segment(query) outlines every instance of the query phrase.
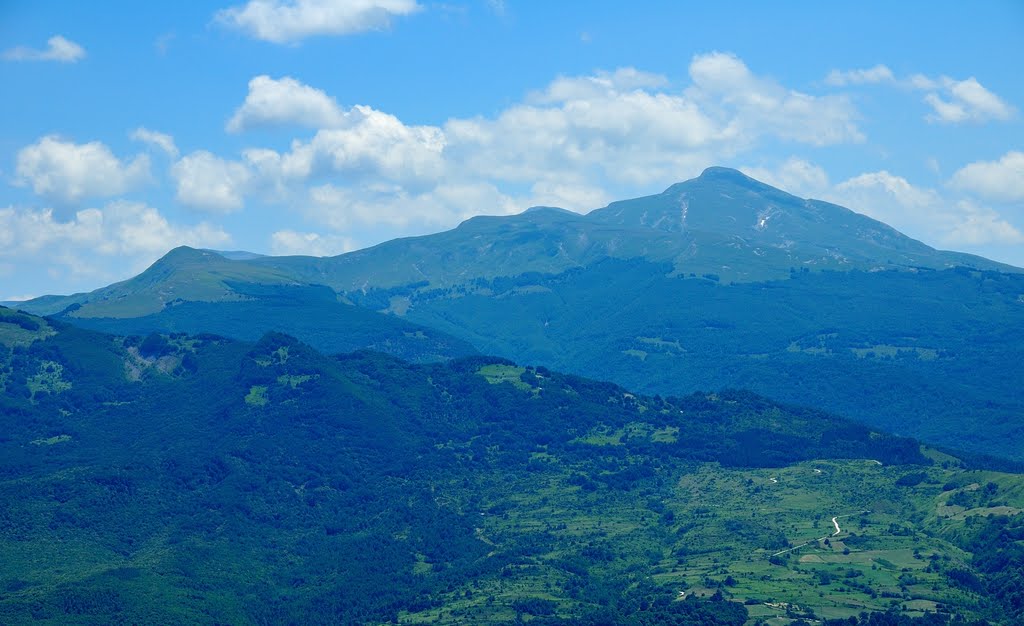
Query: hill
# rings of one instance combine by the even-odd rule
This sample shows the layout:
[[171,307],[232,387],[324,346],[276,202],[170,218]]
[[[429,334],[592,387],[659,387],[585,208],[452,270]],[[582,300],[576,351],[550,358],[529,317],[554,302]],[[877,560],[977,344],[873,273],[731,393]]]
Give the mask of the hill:
[[523,618],[538,624],[739,624],[782,611],[795,617],[845,618],[865,611],[896,611],[905,618],[936,610],[1009,625],[1020,616],[1010,577],[1019,575],[1023,477],[930,449],[827,414],[777,404],[746,392],[650,398],[611,385],[484,356],[418,366],[369,352],[329,358],[286,335],[269,334],[254,343],[207,335],[112,336],[0,308],[0,620],[6,623],[506,623]]
[[820,407],[887,430],[954,447],[1024,459],[1020,442],[1024,440],[1024,400],[1018,388],[1024,373],[1024,276],[964,269],[909,272],[795,272],[789,280],[722,285],[717,281],[671,277],[669,264],[610,260],[557,275],[528,275],[479,282],[464,290],[385,290],[352,296],[357,303],[384,310],[401,297],[406,319],[464,338],[483,352],[613,381],[647,393],[682,394],[701,389],[747,388],[782,401]]
[[[475,217],[449,232],[388,242],[369,249],[329,258],[264,257],[233,261],[212,253],[178,248],[137,278],[89,294],[19,304],[25,311],[62,314],[70,322],[121,334],[208,330],[250,340],[269,330],[288,332],[325,351],[387,345],[388,339],[439,333],[468,343],[481,352],[619,383],[647,393],[680,395],[703,389],[747,388],[784,402],[809,404],[894,432],[939,444],[1024,459],[1024,403],[1018,385],[1024,374],[1024,275],[1017,269],[969,255],[935,250],[863,215],[829,203],[799,198],[725,168],[710,168],[698,178],[674,185],[661,194],[615,203],[584,216],[545,206],[511,217]],[[314,330],[338,329],[333,339],[304,326],[298,314],[276,315],[277,307],[251,300],[253,290],[310,288],[327,285],[342,301],[418,324],[421,330],[367,332],[361,344],[349,340],[326,313]],[[398,355],[451,355],[459,350],[427,349],[414,345],[391,351]],[[246,326],[223,321],[228,318],[269,321]]]
[[175,300],[156,313],[134,317],[75,317],[76,309],[74,305],[60,317],[85,328],[120,334],[143,336],[153,332],[174,333],[213,333],[238,339],[255,341],[268,332],[284,331],[329,353],[339,353],[370,349],[415,362],[441,361],[476,354],[476,350],[467,342],[437,330],[340,301],[337,295],[327,287],[315,285],[270,285],[224,281],[237,299],[210,302]]

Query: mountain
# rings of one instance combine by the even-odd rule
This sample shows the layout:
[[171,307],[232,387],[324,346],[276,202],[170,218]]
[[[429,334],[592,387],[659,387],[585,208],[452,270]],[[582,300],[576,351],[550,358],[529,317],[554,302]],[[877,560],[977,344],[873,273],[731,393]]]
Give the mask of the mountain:
[[675,271],[680,273],[706,267],[731,280],[746,280],[776,277],[794,267],[879,270],[894,268],[973,266],[982,269],[1009,269],[972,255],[938,251],[866,216],[827,202],[799,198],[755,180],[735,170],[719,167],[707,168],[699,178],[672,186],[662,194],[614,203],[587,216],[593,222],[633,229],[644,228],[684,235],[691,244],[685,253],[675,258]]
[[254,270],[213,251],[183,247],[174,249],[137,277],[87,294],[81,294],[56,302],[49,298],[41,299],[39,309],[72,321],[84,327],[124,334],[144,335],[158,331],[170,333],[214,333],[253,341],[267,332],[283,330],[328,352],[349,352],[361,349],[371,349],[416,362],[448,359],[477,353],[469,343],[432,329],[345,303],[331,290],[322,286],[301,284],[279,273],[258,268]]
[[676,276],[713,274],[730,283],[786,278],[792,268],[863,270],[969,267],[986,270],[1019,271],[1012,267],[967,254],[935,250],[877,221],[834,204],[798,198],[724,167],[708,168],[699,178],[671,186],[661,194],[615,203],[584,216],[551,207],[538,207],[510,217],[475,217],[448,232],[387,242],[368,249],[316,261],[293,257],[264,257],[252,265],[285,273],[306,281],[326,284],[340,292],[361,291],[368,286],[387,288],[425,282],[436,288],[467,284],[475,280],[534,272],[551,274],[589,265],[604,259],[638,259],[671,263]]
[[740,624],[773,616],[782,608],[795,619],[857,618],[862,611],[888,611],[903,624],[929,610],[1008,625],[1021,617],[1012,582],[1020,573],[1024,476],[997,470],[988,461],[944,453],[820,412],[780,405],[743,391],[661,398],[635,394],[613,385],[483,356],[418,366],[370,352],[329,358],[286,335],[271,333],[254,342],[182,334],[124,338],[0,307],[0,623],[68,624],[147,623],[534,623],[538,625]]
[[212,333],[243,340],[256,340],[269,331],[284,331],[329,353],[344,353],[367,349],[415,362],[441,361],[476,354],[476,349],[469,343],[440,331],[344,302],[329,288],[316,285],[271,285],[225,281],[235,299],[210,302],[174,300],[158,312],[137,317],[75,317],[75,305],[59,319],[71,319],[77,326],[114,333],[143,336],[154,332],[173,333]]
[[295,285],[297,280],[284,273],[252,266],[241,260],[232,260],[212,250],[198,250],[183,246],[171,251],[138,276],[85,294],[77,294],[60,299],[48,296],[18,304],[19,308],[36,314],[49,315],[58,313],[72,305],[74,310],[68,313],[75,317],[98,317],[129,318],[158,313],[168,305],[180,301],[220,302],[246,300],[245,294],[237,293],[231,286],[232,282],[271,285]]
[[[121,334],[208,330],[252,340],[268,329],[288,332],[326,351],[386,345],[368,334],[361,345],[310,333],[297,314],[256,313],[282,310],[251,299],[253,291],[330,288],[345,303],[380,312],[466,343],[481,352],[619,383],[646,393],[680,395],[702,390],[746,388],[784,402],[819,407],[883,429],[940,444],[1024,460],[1024,400],[1018,388],[1024,374],[1024,276],[1020,270],[971,255],[935,250],[881,223],[834,204],[798,198],[727,168],[709,168],[698,178],[671,186],[661,194],[615,203],[585,215],[543,206],[510,217],[476,217],[445,233],[388,242],[375,247],[331,258],[269,257],[235,261],[207,252],[178,248],[135,279],[63,300],[48,298],[17,305],[30,313],[63,313],[60,319]],[[345,337],[344,327],[323,314],[315,326]],[[274,320],[264,324],[225,323],[226,312],[249,306],[236,320]]]
[[203,249],[204,252],[211,252],[230,260],[250,260],[267,256],[261,254],[245,251],[224,251],[208,249]]
[[473,281],[533,272],[555,274],[610,258],[670,262],[676,275],[715,273],[721,280],[739,282],[785,279],[793,268],[864,270],[970,267],[982,270],[1020,272],[1015,268],[968,254],[935,250],[877,221],[834,204],[798,198],[727,168],[711,167],[698,178],[671,186],[661,194],[614,203],[585,215],[550,207],[535,207],[515,216],[471,218],[451,231],[390,241],[367,249],[327,258],[249,256],[180,247],[174,250],[138,277],[86,294],[77,294],[58,301],[49,296],[18,304],[19,308],[37,314],[52,314],[75,302],[84,305],[77,317],[130,317],[155,312],[172,300],[220,301],[238,298],[226,281],[278,284],[300,283],[328,285],[340,293],[423,284],[435,288],[467,284]]

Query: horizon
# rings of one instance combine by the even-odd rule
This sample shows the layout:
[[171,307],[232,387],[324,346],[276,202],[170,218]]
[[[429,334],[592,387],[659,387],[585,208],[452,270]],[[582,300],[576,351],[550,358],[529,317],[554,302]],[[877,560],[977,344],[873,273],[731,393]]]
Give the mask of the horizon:
[[306,1],[258,3],[222,0],[179,6],[112,4],[103,13],[66,1],[43,6],[15,2],[0,11],[0,76],[18,97],[4,100],[0,164],[5,194],[0,200],[0,301],[89,291],[134,276],[177,245],[263,254],[333,256],[398,238],[442,232],[475,215],[512,215],[542,204],[585,214],[614,200],[652,195],[721,163],[797,196],[826,200],[872,217],[936,249],[966,252],[1024,267],[1024,87],[1002,58],[1023,52],[1024,7],[1008,0],[970,8],[955,5],[823,7],[801,2],[781,8],[745,5],[746,20],[736,20],[731,9],[652,2],[642,11],[600,2],[582,11],[508,1],[442,5],[406,0],[337,9],[325,23],[305,19]]

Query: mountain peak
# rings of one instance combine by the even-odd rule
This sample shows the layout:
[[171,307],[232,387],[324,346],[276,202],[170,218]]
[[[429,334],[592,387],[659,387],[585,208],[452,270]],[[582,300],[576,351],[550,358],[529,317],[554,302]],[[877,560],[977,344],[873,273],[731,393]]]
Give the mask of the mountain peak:
[[201,249],[202,252],[209,252],[229,260],[251,260],[265,257],[267,255],[241,250],[227,250]]
[[721,166],[712,166],[705,169],[701,174],[699,178],[703,179],[714,178],[724,178],[746,180],[754,180],[737,170],[732,168]]
[[563,208],[557,207],[539,205],[527,208],[522,214],[541,213],[565,214],[572,215],[578,215],[572,211]]
[[176,264],[189,261],[203,261],[215,258],[222,258],[221,255],[214,251],[197,249],[183,245],[172,249],[154,263],[154,265]]

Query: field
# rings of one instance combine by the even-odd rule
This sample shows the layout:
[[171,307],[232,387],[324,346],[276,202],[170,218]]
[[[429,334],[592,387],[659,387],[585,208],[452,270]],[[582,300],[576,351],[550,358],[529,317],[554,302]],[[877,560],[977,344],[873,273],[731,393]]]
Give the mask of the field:
[[[763,619],[772,624],[786,624],[797,618],[844,618],[866,611],[897,610],[912,615],[976,606],[977,596],[953,584],[944,572],[969,564],[971,556],[944,538],[962,528],[968,516],[1016,514],[1024,502],[1024,482],[1019,475],[964,470],[949,461],[908,474],[907,467],[887,467],[870,460],[806,462],[778,469],[733,469],[703,463],[651,481],[636,491],[619,491],[572,486],[555,470],[556,460],[541,454],[534,461],[547,469],[528,474],[484,477],[473,491],[508,494],[496,500],[473,503],[480,509],[478,538],[493,547],[490,559],[510,550],[522,554],[505,565],[499,577],[477,581],[453,590],[440,607],[402,615],[401,623],[480,623],[514,620],[518,612],[510,608],[525,598],[540,599],[541,613],[571,614],[580,607],[572,601],[574,591],[591,599],[603,580],[633,575],[636,585],[653,583],[660,592],[674,598],[722,596],[746,604],[751,620]],[[991,482],[990,497],[971,509],[947,504],[958,493],[976,493]],[[608,438],[592,437],[587,443],[609,446]],[[573,564],[589,562],[589,570]]]

